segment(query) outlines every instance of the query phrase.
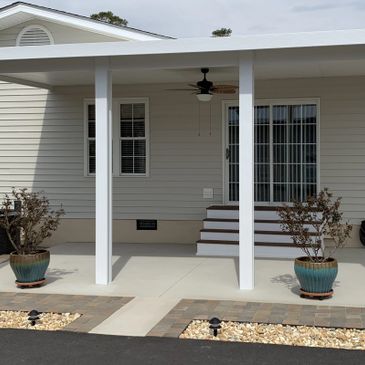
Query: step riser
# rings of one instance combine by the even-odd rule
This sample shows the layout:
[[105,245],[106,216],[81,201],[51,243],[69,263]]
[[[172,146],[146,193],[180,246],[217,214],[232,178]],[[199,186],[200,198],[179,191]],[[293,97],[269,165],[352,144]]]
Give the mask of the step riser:
[[[204,228],[207,229],[225,229],[238,230],[239,228],[239,223],[237,222],[232,222],[216,221],[212,222],[206,221],[204,223]],[[259,223],[255,222],[255,230],[266,231],[273,231],[282,232],[282,229],[280,223]],[[310,225],[305,226],[309,231],[310,232],[315,232],[315,228]]]
[[[282,229],[280,223],[259,223],[255,222],[255,226],[254,224],[255,230],[264,231],[273,231],[282,232]],[[315,232],[315,228],[309,225],[304,226],[310,231],[308,232]]]
[[233,233],[207,232],[201,232],[200,237],[201,235],[201,240],[207,240],[226,241],[237,241],[239,238],[239,234],[237,233]]
[[[213,232],[201,232],[200,236],[201,236],[200,240],[204,240],[223,241],[221,242],[230,241],[239,241],[239,233]],[[254,236],[255,242],[276,243],[294,243],[290,236],[286,235],[261,234],[255,234]]]
[[[256,246],[254,251],[255,253],[255,258],[294,258],[304,255],[301,249],[294,247],[274,247]],[[197,244],[197,256],[212,256],[227,257],[231,256],[238,257],[239,255],[239,245],[234,245],[202,244]]]
[[207,210],[207,218],[213,218],[232,219],[238,219],[239,215],[239,214],[238,210]]
[[255,234],[255,242],[259,242],[276,243],[293,243],[293,241],[290,236],[286,235],[280,235],[260,234]]
[[204,224],[204,228],[207,229],[227,229],[238,230],[239,228],[239,226],[238,222],[228,222],[220,221],[222,222],[217,221],[213,222],[205,221]]

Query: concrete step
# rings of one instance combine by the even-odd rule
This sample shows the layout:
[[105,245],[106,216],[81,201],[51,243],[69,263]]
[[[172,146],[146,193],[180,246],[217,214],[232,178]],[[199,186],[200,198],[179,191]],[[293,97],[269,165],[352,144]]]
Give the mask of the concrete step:
[[213,218],[218,219],[216,218],[223,219],[238,219],[239,217],[239,213],[238,209],[218,209],[211,207],[209,208],[207,208],[207,218]]
[[[284,243],[269,244],[264,242],[256,242],[255,244],[254,253],[256,258],[294,258],[303,255],[303,253],[301,249],[295,245]],[[210,241],[201,241],[203,240],[197,242],[197,256],[230,256],[237,257],[239,254],[239,245],[237,241],[236,242],[228,241],[230,242]]]
[[221,229],[202,229],[200,232],[200,236],[202,240],[211,240],[220,241],[218,240],[225,241],[238,241],[239,239],[239,231],[237,230]]
[[204,229],[227,229],[238,230],[239,226],[239,223],[238,219],[229,219],[209,218],[205,218],[203,222]]

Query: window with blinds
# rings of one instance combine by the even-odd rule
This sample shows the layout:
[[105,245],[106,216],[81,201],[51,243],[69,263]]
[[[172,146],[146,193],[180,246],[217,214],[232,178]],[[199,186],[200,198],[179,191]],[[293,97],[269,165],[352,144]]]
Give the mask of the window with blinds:
[[89,175],[95,174],[96,162],[95,128],[95,105],[91,104],[88,104],[87,107],[87,147],[86,145],[87,151],[87,171]]
[[129,103],[120,105],[120,149],[121,153],[120,174],[146,174],[146,112],[145,103]]
[[[115,109],[115,118],[113,118],[113,172],[114,176],[130,175],[133,176],[144,176],[148,175],[148,157],[149,149],[148,140],[149,136],[148,129],[148,101],[143,97],[138,99],[124,99],[129,101],[118,102],[119,114]],[[85,102],[85,175],[94,175],[96,171],[96,134],[95,105],[93,101]]]
[[289,202],[293,200],[305,200],[307,196],[317,194],[317,104],[301,104],[289,105],[282,104],[278,105],[264,105],[255,107],[255,202]]

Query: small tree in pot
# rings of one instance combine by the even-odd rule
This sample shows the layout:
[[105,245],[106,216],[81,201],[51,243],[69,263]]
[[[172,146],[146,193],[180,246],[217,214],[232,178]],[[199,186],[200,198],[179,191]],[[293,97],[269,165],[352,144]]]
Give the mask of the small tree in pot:
[[[301,291],[303,296],[323,298],[332,296],[333,292],[333,284],[338,272],[338,265],[337,260],[332,257],[336,250],[344,246],[346,241],[350,236],[352,225],[343,221],[343,214],[340,210],[341,198],[333,199],[333,195],[326,188],[316,196],[308,196],[305,202],[293,201],[293,206],[285,205],[278,209],[278,213],[282,220],[281,226],[284,231],[289,233],[293,241],[293,243],[302,249],[306,256],[297,258],[295,261],[294,269],[301,286]],[[326,248],[324,242],[324,236],[333,240],[333,246]]]
[[[60,217],[65,214],[63,208],[55,211],[50,209],[49,200],[40,192],[29,192],[26,188],[20,189],[13,188],[11,194],[6,194],[0,208],[1,213],[0,220],[0,225],[7,233],[9,239],[15,250],[10,256],[10,265],[16,277],[16,282],[18,286],[33,286],[44,282],[44,276],[49,264],[50,254],[48,250],[41,249],[40,245],[45,239],[50,237],[54,231],[58,228],[60,221]],[[15,213],[13,207],[15,201],[19,203],[19,207]],[[20,230],[20,239],[15,239],[16,232]]]

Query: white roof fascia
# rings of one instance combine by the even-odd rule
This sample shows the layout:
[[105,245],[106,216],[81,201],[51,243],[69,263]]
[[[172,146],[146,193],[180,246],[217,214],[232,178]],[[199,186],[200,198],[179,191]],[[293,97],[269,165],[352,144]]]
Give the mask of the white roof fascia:
[[365,45],[365,29],[358,30],[349,30],[318,32],[241,36],[222,38],[194,38],[157,40],[153,42],[113,42],[81,44],[69,44],[46,46],[20,47],[4,47],[0,53],[0,60],[52,59],[57,58],[70,58],[114,56],[153,55],[197,53],[237,51],[247,51],[272,50],[318,47],[343,46]]
[[24,4],[19,4],[4,10],[0,14],[0,20],[9,16],[15,15],[20,13],[24,13],[47,20],[55,22],[96,33],[105,35],[107,36],[120,38],[128,40],[142,41],[159,40],[164,39],[164,37],[152,34],[145,33],[141,31],[134,30],[130,28],[126,28],[114,26],[82,17],[64,14],[60,12],[39,8]]

